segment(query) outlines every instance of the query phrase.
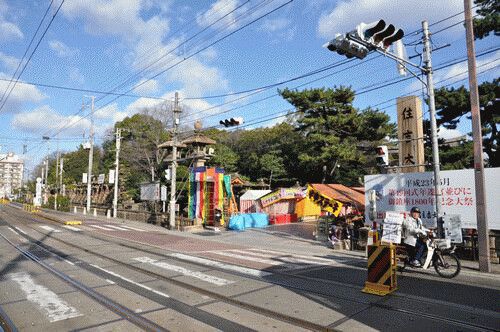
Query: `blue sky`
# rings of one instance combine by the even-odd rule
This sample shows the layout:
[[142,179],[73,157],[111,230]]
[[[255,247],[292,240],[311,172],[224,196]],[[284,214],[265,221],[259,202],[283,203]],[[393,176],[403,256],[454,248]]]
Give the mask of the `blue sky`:
[[[47,143],[42,142],[41,137],[58,135],[51,143],[52,151],[57,145],[64,150],[75,149],[89,131],[88,107],[81,112],[82,99],[88,105],[90,95],[96,95],[96,127],[98,142],[102,140],[114,123],[147,107],[155,114],[162,114],[161,103],[170,104],[174,91],[179,91],[183,108],[183,125],[192,129],[194,119],[202,118],[205,127],[217,124],[219,120],[232,116],[242,116],[250,128],[255,120],[285,113],[291,106],[279,97],[272,97],[277,91],[273,88],[248,96],[244,94],[204,99],[191,98],[229,94],[283,81],[342,60],[341,56],[321,47],[336,34],[351,31],[359,22],[370,22],[383,18],[410,33],[419,29],[424,18],[431,24],[463,11],[463,1],[371,0],[316,1],[260,0],[181,1],[149,0],[66,0],[54,20],[0,113],[0,152],[12,151],[20,154],[24,143],[28,148],[27,159],[29,167],[37,163],[47,151]],[[12,76],[50,1],[22,1],[0,0],[0,80],[0,97]],[[280,86],[306,88],[340,85],[352,86],[355,91],[398,77],[395,64],[384,56],[370,61],[374,54],[362,60]],[[433,53],[433,64],[437,66],[466,56],[464,27],[460,24],[444,29],[464,19],[462,14],[431,26],[431,31],[440,31],[432,37],[433,46],[452,45]],[[396,120],[394,97],[416,91],[419,96],[423,87],[416,79],[359,95],[354,105],[363,108],[389,101],[378,106]],[[435,72],[436,87],[443,84],[466,85],[466,61]],[[477,59],[480,82],[497,77],[500,52],[496,51]],[[95,93],[48,88],[39,84],[99,91],[112,91],[136,95],[117,97]],[[499,47],[498,37],[491,36],[476,43],[476,52]],[[54,0],[34,44],[62,1]],[[470,131],[470,123],[464,122],[458,131],[442,131],[448,137]],[[354,64],[358,65],[312,83],[306,83]],[[406,51],[411,55],[421,51],[421,46],[410,46]],[[280,118],[252,125],[269,126],[284,119]],[[132,76],[165,54],[169,54],[143,72]],[[404,38],[405,42],[416,40],[419,36],[414,34]],[[215,41],[231,33],[235,33],[220,41]],[[248,104],[268,96],[266,100]],[[129,92],[141,82],[145,83]],[[226,102],[225,106],[213,107]],[[164,100],[147,98],[153,96]]]

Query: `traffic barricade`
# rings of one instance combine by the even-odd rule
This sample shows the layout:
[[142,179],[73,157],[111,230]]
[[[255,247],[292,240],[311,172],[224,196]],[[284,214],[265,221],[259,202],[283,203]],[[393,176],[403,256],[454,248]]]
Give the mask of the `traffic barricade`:
[[382,296],[389,294],[397,289],[397,277],[396,273],[397,269],[396,250],[396,246],[392,244],[377,244],[368,246],[368,262],[367,267],[368,271],[365,286],[362,291],[366,293]]

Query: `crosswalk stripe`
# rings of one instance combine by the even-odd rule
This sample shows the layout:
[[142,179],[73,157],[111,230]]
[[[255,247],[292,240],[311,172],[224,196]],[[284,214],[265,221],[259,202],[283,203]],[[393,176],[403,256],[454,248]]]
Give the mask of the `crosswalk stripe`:
[[16,230],[17,230],[22,233],[26,235],[28,235],[25,231],[18,227],[14,226]]
[[235,265],[223,263],[221,262],[199,257],[191,256],[179,253],[174,253],[169,255],[171,256],[183,260],[200,264],[207,266],[214,267],[237,272],[244,274],[253,276],[262,277],[270,275],[271,273],[255,269],[243,267]]
[[142,263],[148,263],[154,266],[160,267],[161,268],[179,273],[183,275],[199,279],[206,282],[219,286],[224,286],[230,284],[235,282],[214,276],[209,275],[202,272],[196,271],[192,271],[183,267],[174,265],[164,262],[155,260],[148,257],[138,257],[133,259]]
[[118,230],[125,231],[131,231],[128,229],[126,229],[118,226],[107,224],[103,226],[111,228]]
[[[314,261],[325,262],[323,263],[330,264],[334,262],[330,259],[319,257],[310,256],[295,254],[291,254],[291,256],[295,257],[302,258]],[[288,255],[284,252],[283,252],[268,250],[253,248],[252,248],[248,250],[250,250],[255,252],[259,252],[268,253],[279,255]]]
[[282,256],[270,254],[266,254],[250,252],[245,251],[241,250],[230,250],[233,252],[258,256],[288,263],[297,264],[305,264],[320,265],[324,265],[327,263],[324,263],[307,259],[300,258],[293,256]]
[[130,226],[124,225],[120,225],[120,227],[122,227],[134,230],[136,231],[145,232],[146,230],[138,228],[137,228]]
[[80,230],[81,232],[81,229],[68,225],[64,225],[62,226],[73,231],[79,232]]
[[56,229],[53,228],[49,226],[42,225],[40,226],[39,227],[44,229],[48,231],[50,231],[56,233],[61,232],[60,230]]
[[94,225],[90,225],[88,226],[92,227],[108,231],[114,231],[113,229],[102,227],[104,226]]
[[262,263],[270,265],[282,265],[283,263],[268,259],[258,258],[259,257],[246,256],[229,252],[221,251],[210,251],[209,253],[240,259],[245,260]]

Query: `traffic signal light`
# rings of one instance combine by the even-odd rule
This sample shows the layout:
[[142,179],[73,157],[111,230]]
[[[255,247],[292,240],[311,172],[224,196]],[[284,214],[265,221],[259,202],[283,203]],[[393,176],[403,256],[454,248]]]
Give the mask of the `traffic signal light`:
[[362,23],[358,25],[355,31],[357,37],[368,43],[373,45],[374,47],[378,47],[382,48],[386,50],[390,45],[398,40],[402,39],[404,35],[404,31],[401,29],[396,30],[395,26],[391,24],[387,25],[384,20],[380,20],[375,22],[367,23]]
[[369,51],[368,48],[352,40],[348,39],[345,35],[337,34],[335,38],[323,46],[327,47],[331,52],[336,52],[341,55],[345,55],[348,58],[356,57],[357,58],[362,59],[366,57]]
[[234,117],[236,118],[232,118],[223,120],[222,119],[219,123],[225,127],[229,127],[236,126],[243,124],[243,118],[241,117]]
[[378,166],[388,166],[389,164],[389,159],[388,150],[387,146],[383,145],[381,146],[377,146],[376,148],[376,152],[377,156],[376,157],[376,161]]

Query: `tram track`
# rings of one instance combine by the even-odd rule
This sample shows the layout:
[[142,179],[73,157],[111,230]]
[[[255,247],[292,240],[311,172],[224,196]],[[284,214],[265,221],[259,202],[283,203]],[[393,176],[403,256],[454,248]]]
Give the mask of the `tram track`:
[[[25,225],[36,232],[63,244],[76,248],[85,252],[155,278],[212,298],[268,317],[272,317],[284,322],[290,323],[311,330],[327,330],[334,329],[343,321],[347,320],[371,307],[374,307],[394,312],[401,313],[432,320],[439,322],[444,322],[459,326],[463,328],[471,328],[476,330],[489,331],[496,331],[496,329],[482,325],[428,313],[394,307],[385,303],[386,299],[383,298],[377,301],[365,301],[357,299],[342,297],[336,294],[335,297],[353,302],[365,306],[354,313],[345,317],[338,322],[334,323],[328,327],[323,326],[295,317],[290,316],[271,310],[245,302],[181,281],[170,278],[152,271],[147,270],[134,265],[89,249],[40,231],[34,227]],[[85,232],[85,234],[77,233],[81,236],[86,236],[95,239],[108,242],[131,249],[147,252],[160,257],[182,261],[174,257],[134,245],[123,243],[115,237],[104,235],[96,235]],[[302,286],[297,286],[290,282],[278,281],[243,275],[245,278],[263,281],[277,286],[281,286],[295,290],[299,294],[309,294],[328,298],[331,294],[310,289],[306,289]],[[324,279],[286,274],[278,271],[272,271],[273,274],[285,278],[294,278],[311,282],[325,282]],[[53,248],[27,235],[23,235],[28,240],[40,246],[51,253]],[[359,286],[352,284],[344,283],[336,281],[328,281],[334,285],[339,285],[352,288],[359,290]],[[49,218],[39,215],[36,216],[59,226],[61,225]],[[29,216],[30,221],[39,222],[41,221]],[[204,265],[190,262],[191,264],[207,268]],[[227,270],[214,268],[214,270],[222,271],[227,273]],[[170,252],[175,252],[175,251],[163,249]],[[149,246],[146,244],[141,244],[141,246]]]

